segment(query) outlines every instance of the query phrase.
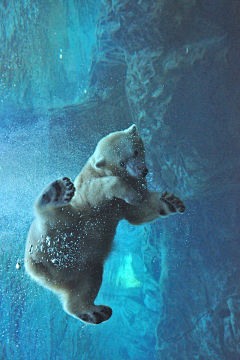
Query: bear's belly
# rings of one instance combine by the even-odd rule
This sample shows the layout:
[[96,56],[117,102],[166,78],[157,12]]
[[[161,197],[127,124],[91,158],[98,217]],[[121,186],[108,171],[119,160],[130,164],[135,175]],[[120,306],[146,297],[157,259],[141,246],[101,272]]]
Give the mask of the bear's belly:
[[36,263],[41,263],[52,272],[62,272],[62,270],[65,274],[67,269],[70,273],[73,271],[82,271],[93,264],[103,263],[111,250],[112,244],[116,229],[117,224],[114,225],[111,221],[111,226],[105,221],[98,220],[95,221],[91,220],[82,222],[80,221],[68,224],[48,227],[45,231],[39,234],[34,245],[29,243],[29,247],[31,248],[31,259]]

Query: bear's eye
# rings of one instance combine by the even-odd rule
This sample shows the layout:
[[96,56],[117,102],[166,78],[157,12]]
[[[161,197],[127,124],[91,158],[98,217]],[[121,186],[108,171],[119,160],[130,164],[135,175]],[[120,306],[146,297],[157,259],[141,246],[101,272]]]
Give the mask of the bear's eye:
[[134,152],[134,156],[137,157],[139,153],[138,150],[135,150]]
[[121,167],[124,167],[125,166],[125,162],[123,161],[122,161],[119,163]]

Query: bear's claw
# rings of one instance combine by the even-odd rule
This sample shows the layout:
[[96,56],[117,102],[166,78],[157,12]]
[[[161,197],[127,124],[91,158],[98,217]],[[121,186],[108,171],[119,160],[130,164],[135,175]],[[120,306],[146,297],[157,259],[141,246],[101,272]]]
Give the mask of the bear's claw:
[[[165,191],[160,198],[161,201],[167,205],[170,214],[171,213],[177,213],[175,212],[183,213],[185,210],[185,206],[181,200],[176,196],[173,194],[169,193],[166,191]],[[167,214],[164,210],[160,210],[160,215],[167,215]]]
[[40,201],[42,205],[47,205],[51,203],[53,205],[58,207],[59,206],[63,206],[68,204],[71,200],[74,195],[75,189],[74,185],[73,184],[69,178],[65,177],[57,180],[53,182],[46,188],[45,188],[41,197]]

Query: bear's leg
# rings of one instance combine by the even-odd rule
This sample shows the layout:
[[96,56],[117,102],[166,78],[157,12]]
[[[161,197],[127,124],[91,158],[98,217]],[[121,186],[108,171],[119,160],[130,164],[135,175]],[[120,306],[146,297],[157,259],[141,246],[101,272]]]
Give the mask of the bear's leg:
[[35,203],[35,208],[40,211],[43,210],[51,208],[61,207],[67,205],[71,200],[74,194],[75,190],[74,186],[70,179],[66,177],[57,180],[53,182],[45,188],[44,189],[37,199]]
[[148,192],[147,197],[143,202],[143,203],[138,206],[131,206],[125,208],[125,219],[129,221],[132,224],[138,225],[153,221],[161,216],[164,217],[177,213],[183,213],[185,210],[185,206],[182,201],[182,200],[173,194],[166,191],[162,195],[158,192]]
[[102,282],[102,266],[97,269],[95,267],[94,271],[86,272],[85,274],[81,274],[81,279],[78,283],[68,284],[68,289],[62,297],[63,303],[64,308],[66,312],[75,317],[87,323],[92,324],[99,324],[106,321],[110,318],[112,314],[112,310],[110,307],[103,305],[95,305],[94,301],[97,296],[100,287]]

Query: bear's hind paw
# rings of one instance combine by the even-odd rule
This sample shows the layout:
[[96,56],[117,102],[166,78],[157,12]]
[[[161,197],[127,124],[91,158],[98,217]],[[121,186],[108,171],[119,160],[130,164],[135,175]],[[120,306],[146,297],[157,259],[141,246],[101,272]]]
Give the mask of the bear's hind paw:
[[98,305],[100,306],[93,306],[88,312],[79,314],[78,313],[77,317],[84,322],[91,324],[99,324],[103,322],[108,320],[111,316],[112,314],[112,310],[110,307],[102,305]]
[[57,180],[51,183],[49,186],[45,188],[41,196],[40,197],[40,204],[43,205],[48,205],[50,204],[56,207],[67,205],[71,200],[74,195],[75,189],[74,185],[73,184],[69,178],[65,177]]

